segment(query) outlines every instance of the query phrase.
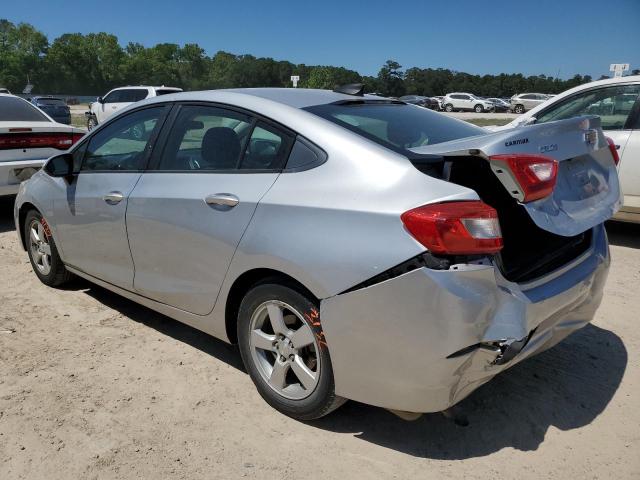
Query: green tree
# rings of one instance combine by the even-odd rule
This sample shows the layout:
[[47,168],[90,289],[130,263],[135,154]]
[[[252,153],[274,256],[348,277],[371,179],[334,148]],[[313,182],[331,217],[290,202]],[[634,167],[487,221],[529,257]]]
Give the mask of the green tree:
[[380,70],[378,74],[379,87],[380,87],[382,93],[388,96],[398,97],[404,95],[405,91],[405,87],[403,79],[403,73],[400,69],[402,68],[398,62],[391,60],[387,60]]
[[43,59],[47,52],[48,44],[47,37],[29,24],[21,23],[16,25],[5,19],[0,19],[0,85],[20,93],[27,82],[27,76],[32,83],[37,83],[46,76]]

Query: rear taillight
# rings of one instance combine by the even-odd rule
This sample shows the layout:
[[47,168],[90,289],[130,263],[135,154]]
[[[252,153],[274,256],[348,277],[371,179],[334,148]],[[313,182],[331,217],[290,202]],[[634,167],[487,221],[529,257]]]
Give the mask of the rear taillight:
[[619,156],[618,152],[618,148],[615,143],[611,138],[607,137],[606,138],[607,142],[609,146],[609,149],[613,157],[613,160],[616,166],[619,164],[620,157]]
[[39,133],[35,132],[28,133],[17,132],[6,134],[0,134],[0,150],[14,149],[43,148],[53,148],[61,150],[65,150],[69,148],[82,138],[83,134],[62,132],[58,133]]
[[525,203],[547,197],[552,193],[556,183],[558,165],[555,159],[543,155],[533,154],[504,154],[491,156],[491,160],[504,163],[513,174],[522,191],[524,198],[521,200]]
[[504,246],[496,210],[481,201],[462,201],[433,204],[416,208],[402,214],[401,219],[404,225],[411,235],[433,253],[440,254],[491,254],[496,253]]

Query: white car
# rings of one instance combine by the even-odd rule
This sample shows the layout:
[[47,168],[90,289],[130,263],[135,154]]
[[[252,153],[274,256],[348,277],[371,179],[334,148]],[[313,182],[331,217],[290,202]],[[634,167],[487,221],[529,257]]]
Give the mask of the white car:
[[445,111],[449,112],[458,111],[474,111],[478,113],[492,111],[494,108],[494,104],[488,100],[480,98],[472,94],[460,92],[456,92],[447,94],[442,101]]
[[521,114],[534,108],[538,106],[552,97],[546,94],[536,93],[524,93],[515,95],[510,99],[510,108],[514,113]]
[[613,140],[619,156],[618,168],[624,199],[624,203],[621,209],[615,216],[617,220],[640,223],[640,76],[636,75],[597,81],[578,86],[553,97],[504,126],[489,128],[493,131],[558,120],[586,114],[599,115],[605,135]]
[[147,86],[127,86],[113,89],[103,97],[98,97],[96,101],[89,106],[90,111],[85,113],[87,120],[87,129],[91,130],[115,113],[132,104],[145,99],[163,95],[181,92],[181,88],[160,86],[159,87]]
[[80,139],[85,134],[82,130],[58,123],[31,103],[19,97],[0,93],[0,196],[17,194],[21,181],[29,179],[35,172],[39,170],[48,158],[68,149]]

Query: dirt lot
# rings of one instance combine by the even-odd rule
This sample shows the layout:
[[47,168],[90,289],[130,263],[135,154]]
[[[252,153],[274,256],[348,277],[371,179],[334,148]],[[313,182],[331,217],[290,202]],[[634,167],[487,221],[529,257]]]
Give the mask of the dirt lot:
[[416,422],[407,423],[383,410],[351,402],[329,417],[309,424],[295,421],[274,412],[256,393],[235,348],[80,280],[65,290],[53,290],[39,283],[18,243],[11,219],[11,202],[0,198],[0,480],[20,479],[203,478],[449,478],[640,478],[640,248],[640,227],[610,224],[613,263],[603,304],[594,322],[553,349],[515,367],[469,396],[460,406],[470,423],[464,428],[438,414],[424,416]]

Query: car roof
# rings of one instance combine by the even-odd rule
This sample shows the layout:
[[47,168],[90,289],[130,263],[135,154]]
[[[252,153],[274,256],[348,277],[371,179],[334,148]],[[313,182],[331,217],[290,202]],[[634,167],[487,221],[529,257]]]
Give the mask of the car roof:
[[302,108],[344,101],[350,101],[362,99],[379,100],[383,100],[386,98],[375,95],[368,95],[360,96],[344,94],[328,90],[296,88],[240,88],[236,89],[231,89],[215,90],[201,93],[229,92],[259,97],[296,108]]
[[129,86],[124,86],[113,88],[112,91],[114,90],[127,89],[147,89],[151,88],[156,89],[166,89],[171,90],[182,91],[182,89],[178,87],[164,86],[159,86],[137,85],[127,85]]

